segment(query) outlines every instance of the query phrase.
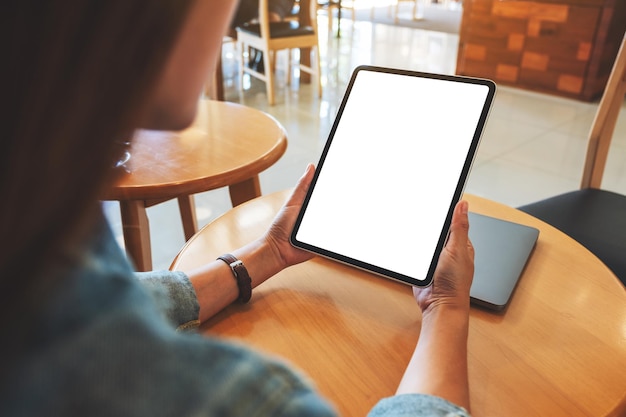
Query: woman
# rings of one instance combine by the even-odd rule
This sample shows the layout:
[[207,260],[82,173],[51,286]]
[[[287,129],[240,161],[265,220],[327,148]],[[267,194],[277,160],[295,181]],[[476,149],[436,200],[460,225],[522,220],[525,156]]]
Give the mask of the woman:
[[[285,365],[235,345],[174,329],[203,321],[234,301],[248,299],[247,283],[235,281],[229,261],[216,260],[195,271],[134,274],[99,210],[98,195],[113,180],[112,166],[121,153],[120,145],[138,128],[182,129],[193,120],[200,91],[215,62],[235,6],[235,1],[136,0],[86,0],[44,1],[12,0],[3,4],[2,35],[4,63],[2,67],[3,99],[9,105],[2,114],[3,134],[0,223],[3,243],[0,259],[3,329],[3,348],[0,357],[0,415],[179,416],[334,416],[333,408]],[[383,400],[371,411],[372,416],[466,414],[469,404],[467,381],[467,344],[469,293],[473,270],[473,251],[467,236],[467,203],[459,203],[454,215],[450,238],[438,264],[434,285],[414,292],[423,314],[421,338],[395,396]],[[231,253],[244,265],[254,287],[286,267],[308,260],[311,256],[290,246],[287,238],[312,177],[314,168],[309,167],[269,230],[257,240]]]

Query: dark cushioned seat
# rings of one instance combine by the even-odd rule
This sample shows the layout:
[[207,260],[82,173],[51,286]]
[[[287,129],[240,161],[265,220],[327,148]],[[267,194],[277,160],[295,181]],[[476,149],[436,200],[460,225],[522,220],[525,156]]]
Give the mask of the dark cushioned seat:
[[[289,37],[307,35],[315,35],[314,29],[310,26],[301,25],[296,21],[283,21],[281,22],[276,22],[270,23],[270,38],[276,38]],[[251,24],[246,23],[238,27],[243,31],[254,35],[261,36],[260,24]]]
[[560,195],[520,207],[519,209],[552,225],[576,240],[592,252],[608,266],[626,286],[626,196],[603,190],[588,188]]

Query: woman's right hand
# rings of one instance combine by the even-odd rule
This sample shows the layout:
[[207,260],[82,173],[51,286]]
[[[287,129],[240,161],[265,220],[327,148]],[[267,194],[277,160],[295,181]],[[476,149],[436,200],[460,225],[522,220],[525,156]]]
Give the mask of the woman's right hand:
[[[439,258],[432,285],[425,288],[414,288],[414,295],[422,312],[422,320],[420,334],[416,348],[398,388],[397,393],[418,393],[427,394],[443,398],[469,411],[470,407],[467,356],[467,343],[469,327],[469,294],[474,272],[474,249],[468,237],[469,224],[467,202],[462,201],[457,204],[454,211],[448,240]],[[465,411],[459,409],[459,415],[466,415]]]
[[469,294],[474,272],[474,249],[468,236],[469,227],[468,212],[468,202],[461,201],[456,205],[453,215],[448,240],[441,254],[435,271],[432,285],[425,288],[414,287],[413,292],[419,306],[424,314],[442,305],[456,307],[469,308]]
[[311,253],[295,247],[290,242],[290,236],[298,214],[305,198],[306,194],[314,176],[315,168],[312,164],[308,164],[305,172],[298,182],[294,190],[274,219],[270,227],[263,238],[270,246],[283,268],[303,262],[315,256]]

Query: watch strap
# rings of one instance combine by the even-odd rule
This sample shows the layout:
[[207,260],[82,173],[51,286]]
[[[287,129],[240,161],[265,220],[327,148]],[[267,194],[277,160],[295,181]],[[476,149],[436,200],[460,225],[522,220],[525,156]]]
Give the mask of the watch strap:
[[239,292],[238,300],[243,303],[247,303],[250,299],[252,290],[251,279],[245,266],[242,261],[238,259],[232,254],[223,254],[216,259],[224,261],[230,267],[238,286]]

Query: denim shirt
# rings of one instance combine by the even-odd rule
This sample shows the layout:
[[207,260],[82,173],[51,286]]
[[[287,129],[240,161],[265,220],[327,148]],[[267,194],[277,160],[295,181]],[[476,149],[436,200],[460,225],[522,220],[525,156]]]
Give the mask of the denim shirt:
[[[213,416],[220,417],[243,416],[336,416],[333,406],[318,395],[307,380],[277,358],[263,356],[243,346],[189,332],[176,331],[197,325],[199,307],[192,284],[184,273],[167,271],[134,274],[106,223],[94,230],[92,240],[69,262],[64,262],[49,273],[63,277],[64,283],[51,295],[38,313],[34,339],[26,341],[9,368],[2,371],[3,382],[10,381],[0,393],[0,416],[140,416],[147,417],[170,416]],[[464,410],[436,397],[414,394],[396,396],[381,400],[371,412],[369,416],[469,416]]]

